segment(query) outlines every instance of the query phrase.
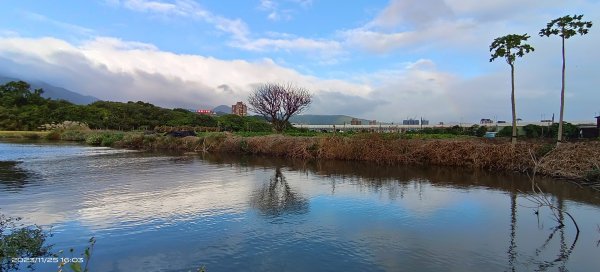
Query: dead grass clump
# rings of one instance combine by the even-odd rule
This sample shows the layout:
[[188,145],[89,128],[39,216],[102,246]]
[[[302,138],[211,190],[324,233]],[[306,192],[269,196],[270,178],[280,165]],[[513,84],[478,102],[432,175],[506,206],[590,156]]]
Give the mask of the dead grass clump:
[[[384,164],[427,165],[455,166],[476,169],[503,170],[525,172],[531,171],[535,165],[531,158],[531,154],[541,157],[545,155],[543,162],[538,168],[538,173],[558,177],[597,180],[600,175],[600,142],[564,143],[554,150],[550,144],[534,142],[521,142],[514,146],[504,141],[491,141],[467,139],[411,139],[383,138],[377,133],[359,137],[342,137],[338,136],[320,137],[295,137],[279,135],[248,137],[238,137],[231,134],[216,133],[200,137],[188,137],[177,139],[170,137],[143,136],[143,143],[146,148],[214,152],[256,154],[307,160],[314,159],[322,159],[368,161]],[[600,181],[595,181],[600,187]]]
[[600,166],[600,142],[582,142],[580,143],[563,143],[549,153],[541,165],[539,171],[543,174],[559,177],[574,178],[579,178],[587,176],[592,171]]

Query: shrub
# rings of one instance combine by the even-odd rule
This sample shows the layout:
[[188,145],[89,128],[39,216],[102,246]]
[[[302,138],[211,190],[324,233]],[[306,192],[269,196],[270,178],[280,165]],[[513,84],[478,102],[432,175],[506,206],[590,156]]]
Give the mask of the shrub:
[[512,127],[510,126],[504,126],[497,134],[497,136],[502,137],[511,137],[512,135]]
[[523,131],[524,131],[527,138],[537,138],[541,136],[542,134],[542,127],[537,125],[530,124],[523,127]]
[[85,139],[85,143],[89,145],[92,145],[97,146],[101,145],[103,137],[102,138],[102,134],[98,133],[92,133],[88,135],[87,136]]
[[126,133],[122,136],[124,137],[119,141],[115,143],[116,146],[134,148],[142,148],[144,143],[144,134],[140,133]]
[[250,119],[246,122],[245,129],[246,131],[259,132],[270,132],[273,130],[271,124],[266,122],[267,121],[256,120]]
[[61,134],[60,132],[56,130],[52,130],[52,131],[48,133],[45,137],[48,140],[60,140],[61,138]]
[[87,137],[87,132],[85,132],[82,130],[65,130],[60,134],[60,138],[61,140],[72,141],[85,141]]
[[478,137],[483,137],[486,133],[488,130],[486,126],[481,126],[476,129],[475,134]]
[[115,142],[119,141],[123,139],[124,135],[123,133],[103,133],[102,135],[102,139],[100,145],[104,146],[109,147],[113,146]]
[[536,155],[539,159],[540,158],[547,154],[555,148],[555,145],[553,144],[544,144],[536,151]]
[[[563,126],[563,135],[565,139],[575,139],[579,137],[579,131],[578,127],[570,123],[564,121]],[[549,135],[552,135],[552,138],[557,138],[558,134],[558,129],[559,123],[555,123],[550,126],[549,131]]]
[[37,133],[25,133],[23,136],[24,138],[34,140],[40,139],[42,137]]

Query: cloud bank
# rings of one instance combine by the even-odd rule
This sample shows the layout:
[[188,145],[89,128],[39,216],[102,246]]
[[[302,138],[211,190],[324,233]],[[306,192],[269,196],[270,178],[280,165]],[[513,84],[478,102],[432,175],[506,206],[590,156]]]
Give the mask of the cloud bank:
[[[150,44],[124,41],[115,38],[101,37],[77,45],[55,38],[26,38],[13,37],[0,39],[0,74],[29,79],[38,79],[106,100],[125,101],[147,101],[165,107],[182,107],[192,109],[244,101],[256,85],[267,82],[291,82],[310,89],[315,96],[315,101],[308,112],[316,114],[343,114],[385,121],[399,121],[408,117],[422,117],[442,121],[473,121],[483,117],[509,119],[509,73],[506,69],[471,78],[466,78],[451,72],[439,70],[433,60],[423,59],[397,67],[368,74],[352,75],[344,79],[323,79],[303,74],[295,70],[281,66],[269,59],[262,59],[254,61],[238,60],[223,60],[195,55],[185,55],[162,51]],[[538,69],[546,65],[544,57],[532,58],[533,63],[517,67],[524,67],[525,71],[518,70],[517,87],[518,108],[521,116],[535,120],[542,114],[550,115],[553,111],[548,105],[558,105],[556,72],[541,73]],[[589,106],[584,111],[594,110],[584,94],[568,91],[569,101]],[[590,76],[585,84],[599,80],[583,69],[573,69],[580,73],[576,78]],[[581,83],[573,82],[570,86],[575,90]],[[576,107],[571,107],[570,113],[578,113]],[[550,54],[549,50],[542,50],[541,54]]]
[[[510,77],[508,66],[501,61],[489,63],[489,44],[493,38],[510,33],[529,33],[536,51],[517,61],[516,87],[518,118],[534,121],[558,112],[560,84],[560,43],[558,39],[536,37],[537,32],[549,20],[568,13],[586,12],[586,20],[600,21],[600,3],[581,0],[570,1],[568,6],[561,0],[503,1],[447,0],[394,0],[357,27],[339,30],[329,36],[305,37],[296,33],[267,32],[255,33],[244,19],[231,18],[209,11],[193,0],[104,0],[110,6],[136,13],[167,17],[211,26],[226,37],[218,47],[239,54],[240,58],[224,59],[196,54],[184,54],[166,51],[151,43],[101,36],[93,30],[61,22],[37,13],[28,13],[33,20],[47,22],[75,33],[83,33],[83,38],[75,41],[53,36],[37,37],[21,37],[17,31],[3,31],[5,36],[0,36],[0,74],[19,78],[41,80],[85,94],[116,101],[142,100],[166,107],[200,108],[244,101],[257,84],[268,82],[294,83],[310,89],[316,97],[308,113],[319,114],[343,114],[395,123],[406,118],[423,117],[435,121],[473,122],[483,118],[510,119]],[[600,83],[596,73],[600,51],[590,49],[600,42],[600,32],[594,27],[586,37],[575,37],[567,42],[567,89],[566,118],[572,120],[589,119],[600,110],[597,88]],[[258,8],[268,17],[275,11],[281,17],[285,7],[293,5],[308,9],[317,4],[304,0],[289,0],[285,2],[261,1]],[[331,67],[333,72],[324,74],[300,72],[304,65],[310,66],[305,71],[310,71],[312,63]],[[371,57],[378,58],[376,68],[355,69],[351,66],[362,66],[361,59],[368,63]],[[300,56],[300,63],[287,60],[276,56],[281,51]]]

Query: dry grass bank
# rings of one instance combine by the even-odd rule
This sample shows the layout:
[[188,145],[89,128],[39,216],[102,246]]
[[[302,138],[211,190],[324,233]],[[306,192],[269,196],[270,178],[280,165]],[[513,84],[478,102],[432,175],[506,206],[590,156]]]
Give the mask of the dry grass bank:
[[565,143],[556,148],[553,143],[538,141],[521,141],[515,146],[502,139],[487,140],[479,138],[425,139],[403,139],[384,134],[359,134],[347,137],[333,135],[308,137],[273,135],[250,137],[237,136],[230,133],[205,133],[198,137],[190,137],[177,138],[154,134],[147,135],[140,132],[80,132],[74,133],[67,131],[59,135],[47,134],[57,139],[84,141],[88,144],[148,150],[172,150],[186,152],[202,152],[263,155],[299,159],[303,160],[324,159],[367,161],[391,165],[434,165],[480,169],[525,172],[531,171],[535,165],[532,157],[543,158],[538,168],[538,173],[561,178],[576,179],[583,183],[600,188],[600,141],[569,143]]
[[[544,157],[538,169],[538,173],[561,178],[577,179],[596,184],[600,182],[600,142],[565,143],[554,149],[554,145],[541,142],[522,142],[513,147],[509,142],[478,139],[431,139],[427,140],[409,139],[385,139],[375,134],[359,137],[291,137],[276,135],[243,138],[229,136],[224,138],[217,144],[211,145],[208,151],[234,153],[243,153],[276,156],[303,159],[331,159],[361,161],[371,161],[384,164],[440,165],[483,169],[525,172],[531,171],[534,165],[532,154],[537,158]],[[203,139],[197,141],[202,144]]]

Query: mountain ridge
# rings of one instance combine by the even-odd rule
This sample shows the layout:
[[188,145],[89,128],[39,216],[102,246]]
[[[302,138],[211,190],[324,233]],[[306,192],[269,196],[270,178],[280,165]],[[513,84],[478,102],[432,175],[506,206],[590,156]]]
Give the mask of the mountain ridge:
[[0,75],[0,84],[5,84],[12,81],[24,81],[30,84],[31,89],[43,89],[42,97],[47,98],[56,99],[60,99],[68,101],[75,104],[83,105],[92,103],[101,100],[95,97],[87,95],[83,95],[74,91],[69,90],[65,88],[55,86],[45,82],[37,80],[27,80],[9,77],[8,76]]
[[289,121],[292,123],[300,124],[313,125],[338,125],[351,124],[352,119],[357,119],[363,123],[361,124],[368,124],[371,120],[363,119],[345,115],[318,115],[307,114],[303,115],[296,115],[291,117]]

